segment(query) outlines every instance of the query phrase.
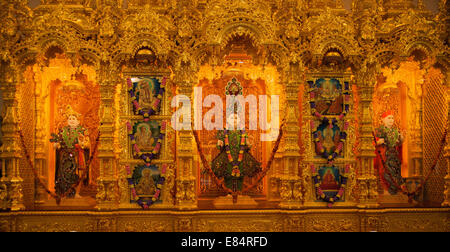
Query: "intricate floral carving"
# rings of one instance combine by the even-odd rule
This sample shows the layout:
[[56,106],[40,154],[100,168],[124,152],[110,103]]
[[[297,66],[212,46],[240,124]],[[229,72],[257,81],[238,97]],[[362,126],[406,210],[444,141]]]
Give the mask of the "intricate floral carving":
[[141,220],[134,220],[120,221],[118,224],[118,231],[121,232],[169,232],[173,231],[172,224],[170,221],[164,220],[150,220],[145,219]]
[[279,232],[283,230],[283,222],[278,219],[266,220],[256,219],[258,220],[250,219],[241,219],[243,218],[229,219],[228,218],[221,220],[211,220],[203,219],[198,221],[195,231],[204,232],[255,232],[262,231]]
[[306,231],[331,232],[352,232],[359,231],[359,226],[358,228],[357,220],[353,218],[337,218],[336,216],[332,218],[328,217],[317,218],[311,219],[307,222],[306,227]]

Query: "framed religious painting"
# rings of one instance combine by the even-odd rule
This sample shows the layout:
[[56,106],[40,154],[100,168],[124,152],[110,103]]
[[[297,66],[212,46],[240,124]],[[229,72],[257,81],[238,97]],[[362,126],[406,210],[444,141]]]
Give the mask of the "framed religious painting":
[[138,159],[142,159],[147,162],[147,158],[150,160],[158,158],[159,156],[163,141],[164,135],[162,128],[162,123],[159,121],[155,121],[146,120],[140,121],[134,123],[130,137],[132,148],[132,154],[133,158]]
[[310,81],[310,88],[311,98],[313,98],[315,102],[315,109],[319,114],[324,115],[333,115],[337,116],[343,113],[345,109],[345,105],[344,96],[345,90],[348,90],[348,83],[344,83],[344,87],[339,80],[335,78],[319,78],[314,81]]
[[333,203],[331,202],[345,201],[344,195],[345,197],[344,189],[346,185],[347,181],[347,177],[345,169],[335,165],[329,164],[323,164],[325,165],[320,165],[313,176],[313,184],[315,189],[316,195],[316,201],[323,201]]
[[162,203],[161,197],[161,189],[164,183],[165,179],[162,175],[158,165],[150,164],[143,165],[137,165],[132,172],[131,177],[128,178],[129,182],[130,194],[131,203],[138,203],[141,207],[146,208],[150,207],[151,205],[158,204]]
[[351,98],[349,82],[340,80],[339,78],[329,78],[322,77],[308,81],[309,105],[310,103],[311,115],[314,117],[310,120],[313,146],[314,158],[322,158],[326,159],[330,162],[343,155],[343,150],[347,136],[347,131],[350,124],[347,118],[350,108]]
[[333,118],[323,118],[323,120],[318,122],[316,127],[313,128],[313,137],[315,153],[316,157],[320,158],[324,158],[330,161],[332,161],[336,158],[341,156],[347,135],[345,131],[341,130],[342,124],[337,120]]
[[160,114],[161,101],[163,97],[165,84],[164,79],[160,77],[141,76],[139,77],[133,77],[128,79],[129,93],[130,94],[133,111],[135,115],[141,115],[147,117]]

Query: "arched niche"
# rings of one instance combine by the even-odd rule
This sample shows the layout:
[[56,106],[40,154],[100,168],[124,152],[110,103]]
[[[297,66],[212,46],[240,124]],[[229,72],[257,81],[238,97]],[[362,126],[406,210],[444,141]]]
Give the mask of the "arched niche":
[[[81,126],[85,128],[91,144],[85,162],[91,165],[84,171],[76,171],[80,177],[86,171],[87,179],[81,182],[77,190],[83,202],[76,207],[89,208],[95,204],[96,182],[100,175],[98,158],[94,150],[99,132],[100,121],[99,117],[100,99],[100,88],[96,81],[96,69],[80,56],[75,64],[67,55],[63,47],[56,45],[50,45],[38,56],[35,64],[26,69],[24,75],[26,83],[33,83],[34,86],[30,89],[34,97],[34,106],[29,106],[29,113],[33,113],[35,118],[35,128],[33,133],[35,137],[34,149],[29,149],[29,153],[33,153],[34,167],[38,173],[38,177],[50,192],[55,193],[55,181],[57,166],[57,151],[49,139],[61,129],[67,125],[66,113],[69,105],[76,113]],[[40,185],[36,184],[37,192],[35,198],[35,208],[44,209],[57,207],[55,199],[49,196]],[[63,201],[60,206],[68,208],[73,207]],[[30,101],[23,101],[24,106]]]
[[[278,70],[272,62],[264,61],[262,55],[268,54],[267,49],[254,41],[254,36],[250,36],[244,33],[232,33],[224,36],[224,43],[219,45],[215,50],[209,50],[210,54],[203,58],[205,62],[199,67],[198,82],[195,88],[202,91],[201,102],[209,95],[218,95],[223,102],[223,122],[225,127],[226,119],[226,86],[233,81],[238,82],[242,88],[244,98],[253,95],[258,103],[256,112],[257,122],[257,130],[250,130],[250,119],[249,104],[245,105],[246,130],[249,136],[251,147],[250,152],[264,167],[269,159],[274,142],[262,141],[261,134],[270,132],[261,129],[259,118],[260,103],[259,95],[268,95],[267,108],[269,119],[271,115],[270,100],[271,95],[279,95],[280,115],[280,121],[285,115],[285,101],[286,97],[283,91]],[[199,207],[203,207],[202,203],[225,194],[222,189],[216,186],[212,177],[205,169],[200,159],[196,159],[198,179],[197,190],[200,200]],[[199,131],[199,138],[202,151],[209,164],[219,153],[217,146],[217,130],[209,131],[204,129]],[[268,182],[273,170],[273,166],[267,176],[253,189],[246,193],[252,197],[261,198],[269,197],[269,189]],[[195,115],[203,118],[212,107],[203,107],[201,113],[196,108],[198,103],[196,99],[193,103]],[[244,185],[250,185],[255,182],[255,178],[248,178],[244,180]],[[213,65],[209,64],[211,58],[218,58],[219,65]]]
[[[402,177],[406,179],[407,190],[413,191],[426,177],[430,170],[439,150],[442,136],[447,116],[446,103],[446,91],[441,70],[433,65],[434,60],[429,51],[421,45],[408,49],[408,56],[401,61],[395,57],[384,65],[378,78],[375,86],[373,102],[373,115],[374,129],[382,125],[381,114],[385,111],[390,110],[394,111],[395,127],[399,128],[404,137],[401,156],[402,160],[401,171]],[[440,159],[436,170],[431,174],[430,178],[425,185],[425,189],[421,192],[422,197],[417,199],[426,204],[437,204],[442,196],[444,182],[445,170],[442,159]],[[378,193],[385,193],[380,185]]]

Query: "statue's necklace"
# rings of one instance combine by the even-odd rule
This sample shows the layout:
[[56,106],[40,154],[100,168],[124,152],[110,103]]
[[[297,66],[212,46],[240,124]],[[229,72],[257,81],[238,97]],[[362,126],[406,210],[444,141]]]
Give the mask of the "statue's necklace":
[[397,143],[399,139],[399,135],[398,132],[395,128],[391,127],[392,128],[385,127],[386,129],[386,134],[388,139],[388,143],[387,143],[390,147],[394,147]]
[[231,153],[229,143],[229,134],[228,130],[225,130],[225,145],[227,156],[229,161],[232,165],[233,167],[232,172],[232,176],[235,177],[240,177],[240,173],[239,166],[243,159],[243,155],[245,146],[245,131],[241,129],[240,145],[240,149],[237,161],[234,161],[232,156]]
[[65,142],[67,146],[69,146],[73,147],[75,140],[78,136],[78,127],[74,128],[68,127],[67,132],[66,131],[64,135],[63,133],[64,142]]

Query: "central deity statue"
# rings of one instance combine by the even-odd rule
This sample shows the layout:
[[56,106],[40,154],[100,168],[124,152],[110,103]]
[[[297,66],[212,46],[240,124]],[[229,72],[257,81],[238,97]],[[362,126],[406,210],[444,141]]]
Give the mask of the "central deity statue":
[[[212,162],[212,169],[215,175],[219,178],[223,178],[226,187],[230,189],[234,192],[241,191],[243,186],[244,177],[252,177],[261,171],[261,165],[249,152],[251,148],[248,142],[248,136],[245,131],[245,123],[240,120],[238,113],[243,107],[238,103],[232,103],[227,109],[226,129],[218,131],[217,136],[218,141],[217,146],[220,150],[220,152]],[[242,88],[235,78],[230,82],[228,83],[226,95],[232,95],[231,100],[235,100],[236,95],[242,95]]]

